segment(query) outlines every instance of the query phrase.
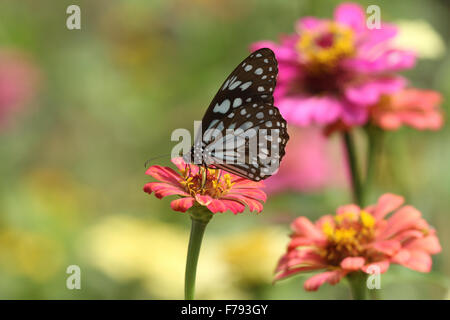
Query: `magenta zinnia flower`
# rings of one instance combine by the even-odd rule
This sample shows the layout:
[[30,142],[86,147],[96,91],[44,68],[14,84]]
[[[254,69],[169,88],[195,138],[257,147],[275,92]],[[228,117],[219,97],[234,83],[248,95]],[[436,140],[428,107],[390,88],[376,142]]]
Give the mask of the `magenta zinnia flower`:
[[207,207],[212,213],[223,212],[229,210],[236,214],[244,211],[246,205],[252,211],[262,212],[263,206],[261,202],[265,202],[266,198],[266,194],[260,189],[264,186],[262,182],[256,182],[236,176],[218,169],[207,169],[194,165],[185,163],[181,157],[172,159],[172,162],[177,166],[179,173],[168,167],[152,166],[145,173],[160,181],[147,183],[144,187],[144,191],[150,194],[154,192],[156,197],[160,199],[170,195],[178,195],[182,198],[171,201],[172,210],[185,212],[195,204]]
[[286,120],[292,124],[303,126],[314,123],[322,125],[330,124],[340,120],[349,125],[361,125],[368,120],[368,107],[376,103],[381,95],[395,92],[404,87],[406,81],[395,72],[412,67],[416,61],[412,52],[392,48],[391,41],[395,36],[397,31],[393,25],[381,23],[381,29],[367,29],[364,10],[358,4],[346,3],[338,6],[335,11],[333,21],[311,17],[302,18],[297,22],[296,33],[282,37],[280,45],[267,41],[255,42],[250,49],[254,50],[264,47],[270,48],[275,52],[279,65],[279,75],[276,89],[274,93],[275,103]]
[[[299,217],[292,224],[293,233],[286,253],[280,260],[276,270],[277,272],[276,280],[282,279],[295,274],[317,270],[325,271],[308,279],[304,284],[304,288],[309,291],[317,290],[323,283],[335,284],[339,282],[341,278],[352,272],[358,271],[369,272],[371,266],[377,266],[381,274],[386,271],[391,263],[399,264],[411,269],[422,272],[430,272],[432,264],[431,255],[442,251],[436,233],[421,216],[420,212],[412,206],[401,206],[404,201],[403,197],[391,194],[385,194],[379,198],[377,204],[362,209],[355,205],[348,205],[338,208],[336,216],[327,215],[321,218],[315,223],[310,222],[306,217]],[[395,211],[389,218],[384,219],[391,211]]]
[[346,180],[345,176],[339,168],[343,165],[343,159],[339,157],[340,153],[334,151],[339,151],[323,134],[321,129],[314,127],[300,128],[291,126],[288,130],[289,135],[291,139],[286,147],[286,154],[281,163],[277,173],[265,180],[265,191],[269,194],[279,193],[284,191],[315,192],[328,187],[336,187],[344,185]]

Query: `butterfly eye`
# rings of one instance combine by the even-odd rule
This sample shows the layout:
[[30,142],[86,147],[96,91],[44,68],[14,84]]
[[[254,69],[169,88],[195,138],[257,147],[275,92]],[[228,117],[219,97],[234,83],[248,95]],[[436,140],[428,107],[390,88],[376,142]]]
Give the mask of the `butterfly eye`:
[[223,169],[239,176],[256,181],[264,179],[275,173],[285,152],[285,146],[289,138],[286,128],[286,122],[278,110],[273,104],[273,95],[278,71],[276,58],[272,50],[264,48],[252,53],[234,69],[224,82],[210,104],[202,120],[202,134],[197,137],[191,152],[202,157],[201,162],[194,162]]

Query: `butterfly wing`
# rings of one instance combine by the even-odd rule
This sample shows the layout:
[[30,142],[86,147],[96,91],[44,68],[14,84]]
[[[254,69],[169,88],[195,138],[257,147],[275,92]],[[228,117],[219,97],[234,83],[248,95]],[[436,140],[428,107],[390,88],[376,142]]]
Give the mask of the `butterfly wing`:
[[[220,127],[212,131],[206,131],[204,138],[206,145],[204,152],[207,163],[245,178],[258,181],[266,178],[275,173],[279,166],[281,160],[285,153],[284,147],[289,139],[286,122],[281,116],[278,109],[268,103],[252,103],[245,104],[235,109],[236,115],[222,119]],[[221,129],[222,126],[227,129]]]
[[273,104],[273,98],[272,94],[275,88],[278,70],[277,63],[273,51],[267,48],[263,48],[252,53],[234,69],[221,86],[219,90],[211,102],[202,120],[204,124],[212,122],[215,119],[219,119],[233,111],[231,107],[253,102]]
[[[267,48],[263,48],[252,53],[234,69],[221,86],[207,110],[202,120],[202,133],[198,135],[192,151],[203,154],[207,165],[213,165],[242,177],[256,181],[267,178],[275,172],[285,152],[284,148],[289,138],[286,128],[286,122],[282,117],[277,108],[273,106],[273,92],[275,88],[278,69],[276,60],[273,51]],[[229,134],[228,130],[234,131]]]

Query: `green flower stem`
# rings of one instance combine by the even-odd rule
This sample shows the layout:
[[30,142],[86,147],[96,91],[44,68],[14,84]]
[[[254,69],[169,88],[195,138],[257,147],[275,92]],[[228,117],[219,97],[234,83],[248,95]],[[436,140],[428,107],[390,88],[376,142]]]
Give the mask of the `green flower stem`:
[[365,300],[367,291],[366,284],[367,275],[362,272],[356,272],[348,273],[347,278],[350,286],[352,297],[355,300]]
[[363,203],[363,194],[362,185],[358,165],[355,147],[352,137],[349,132],[344,131],[342,134],[348,162],[350,167],[351,181],[354,201],[361,206]]
[[[366,178],[363,185],[361,180],[355,147],[352,137],[349,132],[344,132],[342,133],[351,175],[352,188],[354,201],[360,206],[365,206],[371,186],[374,174],[376,161],[376,156],[380,146],[380,131],[373,127],[367,128],[368,140],[368,149]],[[358,300],[362,300],[366,299],[367,291],[367,286],[366,282],[367,276],[364,272],[353,272],[347,275],[351,290],[353,299]],[[371,299],[379,299],[377,290],[371,290],[370,295]]]
[[188,248],[186,264],[185,275],[185,300],[193,300],[194,298],[196,276],[197,264],[204,232],[208,223],[212,217],[212,213],[205,207],[201,206],[193,206],[189,212],[191,216],[191,230]]
[[[367,134],[368,138],[368,149],[367,162],[366,177],[363,190],[363,198],[366,202],[369,197],[371,191],[373,187],[373,182],[375,174],[377,171],[377,163],[378,155],[382,147],[383,139],[383,131],[376,127],[369,124],[366,129]],[[364,202],[363,205],[367,205]]]
[[372,289],[367,291],[369,291],[369,296],[370,300],[380,300],[379,289]]

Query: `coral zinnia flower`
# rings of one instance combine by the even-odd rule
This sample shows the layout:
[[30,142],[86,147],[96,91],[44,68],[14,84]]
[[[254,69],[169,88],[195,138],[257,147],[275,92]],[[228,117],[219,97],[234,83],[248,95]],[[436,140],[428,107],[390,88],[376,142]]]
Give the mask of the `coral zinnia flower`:
[[[286,253],[280,260],[276,270],[277,274],[276,281],[291,275],[308,271],[324,269],[325,271],[314,276],[305,281],[304,288],[309,291],[317,290],[323,283],[337,284],[341,278],[351,272],[360,270],[368,273],[374,265],[379,268],[380,273],[384,273],[392,262],[420,272],[427,272],[431,270],[432,261],[430,255],[440,252],[441,248],[434,231],[421,216],[420,212],[412,206],[404,206],[400,208],[404,201],[403,197],[391,194],[385,194],[378,199],[378,204],[362,209],[355,205],[348,205],[338,208],[337,213],[334,217],[329,215],[322,217],[314,224],[305,217],[299,217],[292,224],[293,233]],[[392,211],[396,211],[389,218],[385,219],[386,215]]]
[[185,163],[181,157],[172,159],[172,162],[178,167],[179,173],[168,167],[152,166],[145,173],[160,181],[147,183],[144,187],[144,191],[150,194],[154,192],[156,197],[161,199],[166,196],[173,195],[178,195],[183,198],[174,200],[171,203],[172,210],[185,212],[195,204],[206,206],[212,213],[223,212],[230,210],[236,214],[244,211],[246,204],[251,211],[261,212],[263,208],[261,201],[265,202],[267,196],[261,189],[264,183],[251,181],[217,169],[208,169],[194,165]]
[[403,124],[419,130],[431,129],[432,130],[437,130],[441,128],[443,124],[443,117],[439,105],[442,100],[442,96],[437,92],[430,90],[422,90],[410,88],[391,95],[385,96],[375,105],[371,109],[371,119],[373,123],[385,130],[394,130],[400,128]]
[[410,68],[415,64],[415,57],[412,52],[393,48],[391,41],[396,35],[397,31],[393,25],[382,23],[379,29],[367,29],[364,9],[357,4],[345,3],[338,6],[334,13],[334,20],[329,20],[306,17],[297,22],[295,34],[284,36],[281,40],[281,44],[276,44],[270,41],[263,41],[252,44],[251,50],[255,50],[264,47],[272,48],[279,63],[279,75],[276,89],[274,93],[275,103],[286,120],[292,124],[303,126],[313,124],[326,125],[340,120],[349,125],[361,125],[368,120],[368,107],[376,103],[381,95],[396,92],[404,87],[406,81],[395,73],[400,70]]

